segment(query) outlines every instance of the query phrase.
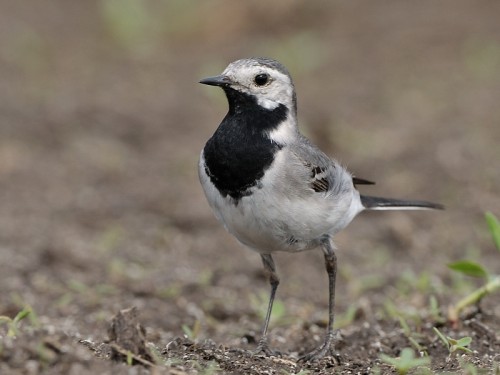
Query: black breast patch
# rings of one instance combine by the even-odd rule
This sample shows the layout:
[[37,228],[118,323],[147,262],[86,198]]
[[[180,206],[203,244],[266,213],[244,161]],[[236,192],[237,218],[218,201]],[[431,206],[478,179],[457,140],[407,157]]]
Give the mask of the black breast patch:
[[271,141],[267,135],[269,131],[277,128],[279,124],[285,120],[287,115],[287,107],[280,105],[271,111],[258,105],[254,97],[229,89],[225,89],[229,104],[229,112],[205,146],[204,150],[205,170],[211,181],[223,196],[229,196],[235,199],[236,204],[241,197],[251,195],[250,188],[256,186],[272,163],[274,159],[276,152],[280,150],[281,146]]

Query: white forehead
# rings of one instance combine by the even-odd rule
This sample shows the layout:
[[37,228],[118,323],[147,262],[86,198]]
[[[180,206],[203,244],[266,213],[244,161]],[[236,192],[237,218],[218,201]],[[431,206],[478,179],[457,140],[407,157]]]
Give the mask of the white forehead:
[[[283,104],[290,108],[293,104],[294,88],[290,75],[286,71],[279,63],[271,60],[261,60],[265,62],[262,62],[256,59],[245,59],[238,60],[229,64],[222,74],[230,78],[234,83],[233,88],[239,91],[254,95],[260,105],[268,109],[275,109],[279,104]],[[263,86],[259,86],[255,84],[255,76],[260,74],[268,74],[270,78],[270,83]]]
[[237,80],[240,79],[249,78],[253,81],[255,75],[265,73],[269,74],[274,80],[279,80],[285,83],[291,84],[291,80],[289,75],[278,68],[270,66],[267,64],[262,63],[257,60],[241,59],[243,60],[238,60],[228,65],[222,74]]

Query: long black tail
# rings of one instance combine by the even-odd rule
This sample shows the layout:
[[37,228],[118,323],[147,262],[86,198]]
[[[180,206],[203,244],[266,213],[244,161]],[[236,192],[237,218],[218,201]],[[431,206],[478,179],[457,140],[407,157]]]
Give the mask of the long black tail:
[[373,210],[401,210],[424,209],[444,209],[444,206],[440,204],[425,201],[413,200],[402,200],[387,198],[368,196],[361,195],[360,197],[363,205],[366,209]]

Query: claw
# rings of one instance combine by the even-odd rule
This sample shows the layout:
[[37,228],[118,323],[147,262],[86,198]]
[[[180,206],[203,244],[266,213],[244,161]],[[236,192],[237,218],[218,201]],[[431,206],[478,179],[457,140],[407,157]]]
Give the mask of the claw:
[[280,356],[281,354],[280,352],[270,349],[266,337],[262,337],[264,338],[261,338],[258,345],[256,349],[252,354],[255,356],[255,355],[274,356]]
[[333,346],[330,340],[326,340],[321,346],[310,352],[304,355],[299,358],[299,362],[314,362],[319,360],[325,357],[326,356],[330,356],[335,357]]

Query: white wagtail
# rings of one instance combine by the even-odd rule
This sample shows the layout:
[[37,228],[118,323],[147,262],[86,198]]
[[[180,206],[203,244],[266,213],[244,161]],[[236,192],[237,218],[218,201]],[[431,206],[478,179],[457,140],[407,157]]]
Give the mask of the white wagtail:
[[286,68],[277,61],[266,58],[250,58],[231,62],[221,75],[202,79],[199,83],[222,87],[229,103],[229,111],[201,153],[199,164],[199,177],[207,199],[218,220],[222,222],[226,229],[242,243],[260,254],[264,267],[270,274],[271,294],[261,337],[256,351],[269,355],[273,354],[267,344],[267,331],[275,295],[279,281],[272,255],[275,251],[297,252],[320,247],[323,251],[329,280],[329,318],[325,340],[321,346],[300,358],[307,361],[320,358],[331,352],[333,344],[334,301],[337,262],[332,241],[333,236],[348,225],[355,216],[364,210],[403,209],[442,209],[441,205],[423,201],[398,200],[360,195],[355,185],[374,183],[353,176],[340,164],[326,155],[298,131],[296,96],[292,80]]

